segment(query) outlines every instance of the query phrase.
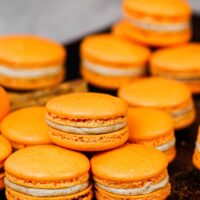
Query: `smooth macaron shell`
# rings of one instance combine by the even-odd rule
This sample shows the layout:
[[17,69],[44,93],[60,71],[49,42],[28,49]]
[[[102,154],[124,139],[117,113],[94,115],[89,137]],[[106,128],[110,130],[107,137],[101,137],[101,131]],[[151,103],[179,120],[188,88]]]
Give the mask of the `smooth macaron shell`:
[[4,119],[1,124],[1,133],[10,140],[11,144],[14,149],[20,149],[29,146],[36,145],[49,144],[51,143],[50,139],[48,135],[48,127],[45,120],[45,116],[46,112],[44,107],[27,107],[29,108],[24,108],[13,112],[11,113],[5,118]]
[[141,46],[137,44],[131,44],[125,40],[115,36],[111,34],[100,34],[86,37],[83,41],[80,48],[80,52],[82,61],[82,74],[85,79],[90,83],[99,87],[110,89],[116,89],[130,81],[146,75],[146,67],[147,61],[150,55],[150,51],[148,48]]
[[10,109],[10,104],[9,97],[8,95],[2,87],[0,87],[0,101],[1,99],[0,104],[0,121],[7,115]]

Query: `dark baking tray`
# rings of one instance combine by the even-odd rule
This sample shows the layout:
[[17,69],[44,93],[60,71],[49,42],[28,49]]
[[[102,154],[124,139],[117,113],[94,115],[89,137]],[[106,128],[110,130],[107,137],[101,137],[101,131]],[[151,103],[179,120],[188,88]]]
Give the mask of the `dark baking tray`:
[[[195,122],[191,126],[186,129],[176,132],[177,143],[176,145],[177,151],[177,155],[175,160],[170,164],[169,168],[170,180],[172,184],[172,190],[169,200],[200,200],[200,172],[193,167],[192,162],[192,156],[194,149],[198,128],[200,120],[200,95],[198,96],[194,96],[195,103],[197,114],[197,118]],[[75,79],[80,77],[79,68],[79,47],[79,46],[81,40],[65,46],[68,51],[68,60],[66,64],[68,66],[67,75],[67,79],[70,80]],[[193,36],[192,41],[200,42],[200,16],[194,15],[192,19],[193,31]],[[4,196],[5,191],[4,190],[0,192],[0,200],[5,200],[5,194]],[[101,91],[94,88],[90,86],[90,90],[95,91]],[[108,32],[109,28],[102,31],[100,32]],[[105,90],[101,92],[106,92]]]

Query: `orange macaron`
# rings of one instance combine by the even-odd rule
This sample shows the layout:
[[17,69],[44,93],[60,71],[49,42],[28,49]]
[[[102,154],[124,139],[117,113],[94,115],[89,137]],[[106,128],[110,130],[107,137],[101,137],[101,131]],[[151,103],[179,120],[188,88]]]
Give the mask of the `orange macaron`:
[[193,156],[193,163],[196,168],[200,170],[200,129],[199,127],[198,137],[197,138],[196,145]]
[[146,145],[151,146],[159,150],[165,154],[168,161],[169,162],[170,162],[174,159],[176,154],[175,141],[176,141],[174,133],[174,126],[173,121],[171,117],[167,112],[155,109],[142,107],[138,107],[140,108],[130,108],[128,112],[129,137],[129,143],[143,144]]
[[91,158],[91,168],[93,176],[95,189],[95,193],[97,200],[107,199],[112,200],[120,199],[121,200],[134,200],[161,199],[165,199],[169,196],[170,192],[170,186],[168,174],[167,169],[167,161],[163,153],[151,147],[143,145],[137,144],[128,144],[116,149],[101,153],[97,154]]
[[3,180],[4,176],[4,163],[8,156],[11,154],[12,150],[11,146],[9,142],[4,136],[0,135],[0,190],[4,188],[4,184]]
[[189,43],[184,45],[158,50],[152,55],[150,63],[151,67],[151,71],[152,75],[159,76],[180,81],[188,85],[193,93],[200,93],[200,43]]
[[182,129],[192,124],[195,119],[195,112],[194,105],[191,92],[189,88],[184,84],[177,81],[163,78],[155,77],[150,77],[152,78],[147,78],[133,83],[120,88],[118,95],[132,107],[146,107],[155,108],[167,111],[170,114],[174,121],[174,125],[175,129]]
[[10,109],[10,102],[9,97],[8,95],[2,87],[0,87],[0,121],[7,115]]
[[51,145],[38,145],[40,146],[35,146],[24,148],[14,153],[6,160],[5,165],[5,177],[4,181],[6,189],[6,195],[7,199],[12,200],[65,200],[79,200],[77,199],[92,200],[92,192],[89,177],[90,164],[88,158],[83,154]]
[[48,135],[48,127],[45,120],[45,116],[46,112],[44,107],[27,107],[29,108],[24,108],[13,112],[8,115],[4,119],[1,124],[1,132],[5,137],[9,139],[14,150],[17,150],[28,146],[49,144],[51,143],[50,139]]
[[114,34],[121,36],[130,40],[138,42],[144,44],[154,46],[170,46],[180,44],[188,41],[191,37],[191,28],[190,24],[192,11],[190,6],[187,1],[179,0],[133,0],[124,0],[123,7],[123,20],[114,25],[113,30]]
[[116,89],[125,84],[131,80],[137,79],[146,75],[147,71],[146,65],[148,60],[150,56],[150,52],[148,48],[136,44],[132,44],[125,40],[121,38],[115,36],[111,34],[100,34],[86,37],[83,41],[81,45],[80,51],[81,57],[81,72],[84,78],[91,84],[101,88],[110,89]]
[[50,40],[41,37],[29,35],[10,35],[6,36],[1,36],[0,39],[0,85],[1,85],[7,88],[18,90],[29,90],[52,86],[56,85],[62,81],[64,77],[64,69],[63,67],[66,54],[64,48],[60,45]]
[[114,148],[119,146],[126,142],[128,138],[127,115],[127,105],[120,98],[105,94],[95,93],[89,93],[75,93],[59,96],[54,98],[48,102],[46,106],[47,114],[47,123],[49,127],[49,134],[52,142],[60,146],[71,149],[82,151],[99,151]]

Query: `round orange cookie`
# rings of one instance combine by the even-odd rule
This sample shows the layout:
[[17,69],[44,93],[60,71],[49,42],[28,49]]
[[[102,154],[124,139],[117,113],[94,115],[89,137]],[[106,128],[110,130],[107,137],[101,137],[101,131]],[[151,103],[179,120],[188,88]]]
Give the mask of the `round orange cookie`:
[[58,145],[63,147],[81,151],[99,151],[114,148],[121,145],[126,142],[128,138],[127,117],[127,105],[120,99],[116,97],[110,95],[97,93],[75,93],[61,96],[54,98],[48,102],[46,106],[47,114],[47,123],[49,127],[49,134],[52,142]]
[[193,163],[196,168],[200,170],[200,129],[199,127],[199,131],[196,143],[196,145],[193,156]]
[[129,137],[129,142],[132,143],[143,144],[151,146],[161,151],[166,155],[168,162],[170,162],[174,159],[176,154],[175,141],[174,130],[173,125],[173,121],[169,114],[163,111],[155,109],[149,108],[139,107],[141,108],[130,108],[128,112]]
[[174,125],[175,129],[181,129],[186,127],[190,125],[194,121],[195,117],[195,111],[191,93],[188,87],[178,81],[172,80],[156,77],[150,77],[152,78],[147,78],[122,87],[119,91],[119,97],[126,101],[130,106],[135,107],[143,106],[144,107],[156,108],[164,110],[168,112],[172,117],[174,121]]
[[137,79],[146,75],[147,70],[146,68],[146,64],[150,55],[150,51],[145,47],[136,44],[132,44],[122,39],[111,34],[102,34],[98,35],[94,35],[86,37],[83,41],[81,45],[81,61],[82,59],[81,69],[83,77],[90,83],[96,86],[101,88],[112,89],[116,89],[125,84],[131,80]]
[[118,35],[131,40],[144,44],[154,46],[168,46],[180,44],[188,41],[191,37],[191,28],[190,24],[191,16],[191,8],[186,1],[180,0],[155,0],[151,1],[147,0],[125,0],[123,4],[123,11],[124,15],[123,20],[118,23],[114,25],[113,30],[114,34]]
[[12,200],[64,200],[76,200],[80,199],[87,200],[92,200],[92,192],[89,177],[90,164],[88,158],[83,154],[51,145],[41,145],[24,148],[14,153],[6,160],[5,165],[5,179],[6,195],[7,199]]
[[8,95],[2,87],[0,87],[0,121],[7,115],[10,109],[10,107],[9,96]]
[[113,200],[135,200],[158,199],[166,199],[170,193],[170,186],[168,174],[167,169],[167,162],[164,154],[158,151],[151,147],[143,145],[137,144],[129,144],[121,147],[120,148],[97,154],[91,159],[91,168],[93,176],[95,188],[95,194],[97,199],[100,200],[106,199]]
[[24,108],[13,112],[11,113],[6,117],[4,119],[1,124],[1,132],[4,136],[8,138],[11,143],[12,146],[15,150],[34,145],[50,144],[51,143],[50,139],[48,135],[48,127],[45,120],[45,108],[43,107],[27,107],[29,108]]
[[37,36],[25,35],[10,35],[8,36],[1,36],[0,39],[0,84],[6,87],[11,89],[22,90],[29,90],[52,86],[56,85],[62,81],[64,77],[64,70],[63,66],[65,58],[65,52],[64,48],[60,45],[54,42]]

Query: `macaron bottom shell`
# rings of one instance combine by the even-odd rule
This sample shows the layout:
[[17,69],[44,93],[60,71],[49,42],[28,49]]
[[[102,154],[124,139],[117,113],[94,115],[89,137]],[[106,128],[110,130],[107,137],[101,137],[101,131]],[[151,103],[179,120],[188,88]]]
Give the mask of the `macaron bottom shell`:
[[9,188],[6,188],[6,196],[8,200],[77,200],[81,199],[84,200],[91,200],[93,195],[92,190],[92,186],[89,187],[83,191],[76,194],[66,196],[54,197],[35,197],[26,195],[15,191]]
[[116,195],[106,191],[100,188],[95,186],[95,195],[97,199],[98,200],[102,200],[106,199],[113,200],[156,200],[154,199],[164,200],[168,197],[170,193],[171,185],[169,184],[167,184],[164,188],[156,191],[149,194],[136,196],[128,196]]
[[50,127],[49,128],[49,135],[52,142],[56,144],[65,148],[82,151],[101,151],[114,148],[120,146],[125,143],[128,139],[128,128],[126,127],[120,130],[110,133],[95,135],[83,135],[68,133],[57,130]]
[[[177,45],[181,44],[190,40],[191,36],[191,31],[190,29],[180,32],[172,32],[150,31],[138,28],[137,27],[132,25],[125,21],[122,21],[113,26],[113,33],[120,36],[124,37],[133,41],[135,41],[146,45],[157,46],[168,46]],[[163,39],[166,38],[168,39]]]
[[176,156],[176,149],[177,148],[173,147],[168,150],[162,153],[166,154],[165,155],[167,159],[168,163],[171,163],[174,159]]
[[195,148],[195,151],[193,157],[193,163],[195,167],[199,170],[200,170],[200,152],[198,152]]

